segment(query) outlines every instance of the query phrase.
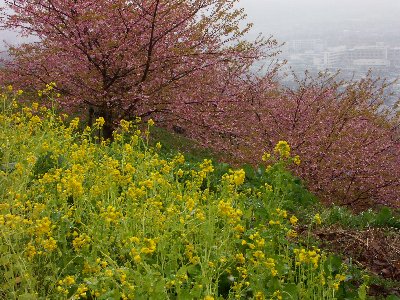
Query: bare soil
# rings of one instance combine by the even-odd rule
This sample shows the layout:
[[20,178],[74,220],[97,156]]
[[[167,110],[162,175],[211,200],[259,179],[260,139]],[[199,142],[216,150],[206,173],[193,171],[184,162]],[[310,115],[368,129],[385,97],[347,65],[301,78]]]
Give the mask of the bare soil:
[[390,279],[399,282],[398,287],[388,289],[383,286],[375,285],[370,285],[370,294],[379,296],[392,295],[396,295],[400,297],[400,230],[393,228],[371,228],[363,230],[345,229],[338,227],[329,227],[315,230],[311,233],[320,241],[321,247],[336,253],[342,254],[347,260],[352,259],[352,262],[366,269],[371,273],[386,279]]

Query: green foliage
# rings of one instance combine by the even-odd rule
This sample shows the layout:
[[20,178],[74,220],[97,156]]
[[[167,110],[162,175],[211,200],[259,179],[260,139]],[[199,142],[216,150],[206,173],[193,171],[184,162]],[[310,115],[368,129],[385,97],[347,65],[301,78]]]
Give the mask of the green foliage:
[[40,155],[34,165],[32,171],[34,177],[37,178],[41,177],[53,168],[57,167],[57,161],[54,157],[54,154],[51,152],[47,152]]
[[151,125],[141,131],[130,123],[121,123],[112,143],[95,139],[91,134],[101,126],[102,120],[96,120],[94,129],[77,130],[80,121],[73,119],[69,124],[49,110],[36,106],[21,108],[15,103],[0,114],[0,148],[7,149],[0,164],[15,162],[15,170],[11,172],[0,171],[0,246],[1,252],[0,269],[4,279],[0,284],[0,294],[6,298],[97,299],[143,298],[162,299],[262,299],[266,298],[303,299],[333,299],[340,294],[346,278],[346,266],[334,257],[297,237],[297,218],[285,209],[297,201],[306,205],[313,200],[298,180],[285,170],[285,166],[292,162],[290,157],[279,158],[268,167],[254,170],[247,166],[242,169],[234,169],[225,164],[216,164],[207,159],[197,163],[188,160],[180,153],[166,155],[160,152],[160,146],[149,147],[147,138]]
[[399,211],[394,210],[387,207],[382,207],[379,211],[375,211],[371,209],[355,214],[348,209],[344,207],[335,206],[325,209],[323,214],[325,222],[328,225],[339,224],[345,227],[352,228],[357,228],[359,229],[371,227],[391,227],[395,228],[400,229],[400,216]]
[[151,128],[151,133],[149,142],[151,146],[155,147],[157,143],[161,143],[162,147],[160,153],[162,155],[167,158],[168,157],[172,157],[178,153],[184,153],[187,163],[199,163],[205,159],[210,159],[210,158],[214,161],[219,161],[222,157],[222,153],[217,153],[209,149],[204,148],[200,144],[193,140],[185,137],[180,134],[172,132],[164,128],[155,126],[156,127]]

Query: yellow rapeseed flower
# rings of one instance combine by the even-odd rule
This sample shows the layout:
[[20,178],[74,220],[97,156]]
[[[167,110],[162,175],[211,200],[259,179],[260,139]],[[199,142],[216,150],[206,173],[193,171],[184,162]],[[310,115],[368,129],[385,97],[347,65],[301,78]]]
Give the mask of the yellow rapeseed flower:
[[48,234],[49,234],[51,230],[52,224],[49,218],[47,217],[42,218],[44,219],[36,220],[36,225],[35,232],[37,235]]
[[80,284],[76,292],[76,295],[79,297],[87,298],[85,297],[87,297],[86,293],[88,290],[87,286],[83,284]]
[[65,277],[63,281],[63,284],[67,286],[71,286],[71,285],[75,284],[75,280],[74,276],[71,276],[69,275]]
[[271,156],[271,154],[266,152],[265,152],[262,157],[262,160],[265,161],[269,160]]
[[265,297],[263,292],[260,291],[256,293],[255,296],[255,300],[264,300],[265,298]]
[[94,124],[95,128],[102,128],[105,123],[105,119],[102,117],[100,117],[96,119]]
[[297,217],[293,215],[292,215],[290,219],[290,223],[293,225],[297,225],[296,224],[298,221]]
[[238,263],[243,264],[245,263],[245,258],[243,254],[241,253],[237,254],[236,253],[235,257],[238,262]]
[[43,248],[48,251],[51,252],[57,248],[57,244],[56,240],[52,237],[49,237],[49,238],[42,241]]
[[280,155],[281,158],[288,158],[290,155],[290,149],[291,151],[289,144],[285,141],[279,141],[276,145],[274,149],[274,151],[275,153]]
[[320,225],[322,223],[320,215],[317,213],[314,217],[314,219],[313,219],[316,224]]
[[30,243],[29,242],[26,248],[26,253],[28,257],[28,258],[32,259],[37,253],[35,246]]
[[73,247],[74,247],[76,251],[78,251],[82,248],[89,244],[91,241],[90,237],[87,234],[83,233],[75,238],[72,243],[73,243]]
[[128,132],[131,125],[131,122],[127,121],[122,119],[120,122],[120,126],[122,130],[122,131],[127,132]]

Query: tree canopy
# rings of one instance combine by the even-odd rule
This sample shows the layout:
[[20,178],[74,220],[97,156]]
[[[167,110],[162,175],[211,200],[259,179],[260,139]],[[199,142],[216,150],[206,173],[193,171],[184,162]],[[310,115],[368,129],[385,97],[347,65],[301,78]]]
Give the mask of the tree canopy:
[[[34,85],[43,85],[55,80],[63,97],[63,104],[68,107],[90,109],[106,119],[105,128],[111,130],[118,119],[150,116],[164,121],[174,119],[189,118],[197,110],[185,106],[217,104],[227,97],[232,101],[240,86],[254,63],[259,60],[276,54],[277,42],[273,39],[260,38],[253,42],[245,41],[244,37],[251,27],[251,23],[244,25],[245,15],[242,9],[235,8],[238,0],[147,0],[138,1],[118,0],[85,1],[67,0],[18,0],[5,2],[13,13],[6,16],[3,23],[7,28],[18,29],[24,34],[38,36],[39,42],[10,49],[14,60],[9,66],[6,79],[19,83],[25,88]],[[201,83],[207,85],[200,88]]]

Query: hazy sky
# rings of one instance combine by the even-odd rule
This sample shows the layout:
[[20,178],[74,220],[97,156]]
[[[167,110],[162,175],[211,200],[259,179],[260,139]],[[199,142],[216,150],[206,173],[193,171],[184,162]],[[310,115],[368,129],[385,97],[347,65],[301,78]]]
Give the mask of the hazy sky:
[[362,22],[365,26],[372,27],[376,26],[384,30],[399,30],[400,22],[400,0],[242,0],[240,5],[245,8],[248,15],[248,20],[254,23],[254,29],[263,33],[282,34],[286,36],[290,35],[291,31],[306,31],[321,30],[325,27],[340,27],[347,26],[353,22]]
[[400,11],[400,0],[243,0],[239,2],[246,10],[250,17],[258,21],[264,20],[268,22],[267,19],[272,18],[272,20],[280,20],[290,22],[301,20],[305,21],[310,20],[331,20],[347,18],[362,18],[367,17],[372,19],[377,18],[398,18]]
[[[346,26],[352,22],[358,22],[362,21],[365,26],[373,27],[375,26],[384,31],[389,30],[395,30],[399,31],[400,25],[400,0],[240,0],[240,6],[244,7],[248,15],[248,21],[254,23],[254,32],[261,32],[265,35],[273,34],[276,36],[286,38],[304,32],[311,32],[315,30],[321,30],[327,27],[333,28]],[[11,41],[15,39],[15,35],[11,33],[0,32],[0,42],[4,39]],[[0,7],[4,6],[4,0],[0,0]]]

